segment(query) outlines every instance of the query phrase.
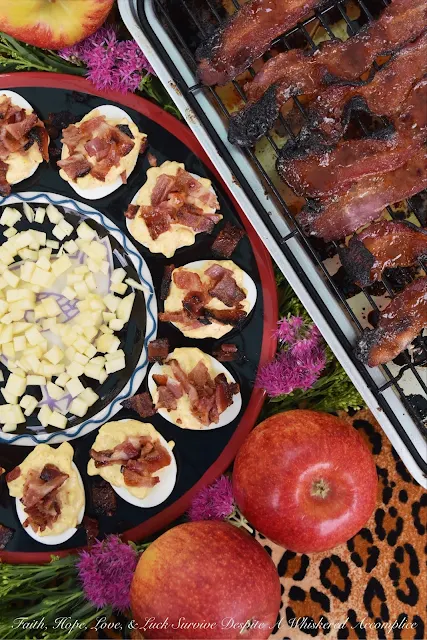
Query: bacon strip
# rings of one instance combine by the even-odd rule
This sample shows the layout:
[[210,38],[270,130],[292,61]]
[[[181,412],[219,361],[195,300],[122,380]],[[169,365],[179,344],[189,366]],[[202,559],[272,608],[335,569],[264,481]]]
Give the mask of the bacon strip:
[[196,273],[189,271],[184,268],[175,270],[173,274],[173,280],[175,284],[179,289],[195,291],[196,292],[202,292],[204,288],[199,275]]
[[215,255],[222,257],[229,258],[237,247],[238,244],[242,238],[246,235],[245,231],[235,226],[228,222],[226,222],[225,226],[220,232],[212,245],[212,250]]
[[83,177],[91,172],[92,166],[86,158],[81,154],[76,154],[57,162],[57,165],[62,168],[71,180],[75,180],[80,177]]
[[58,491],[69,477],[68,474],[63,473],[54,465],[46,464],[40,473],[32,469],[28,474],[24,485],[23,494],[21,501],[28,516],[24,523],[24,527],[31,526],[36,533],[39,529],[42,533],[46,528],[50,528],[60,515],[61,511],[61,503],[58,496]]
[[4,525],[0,523],[0,550],[4,549],[8,543],[9,543],[13,536],[15,532],[15,530]]
[[239,358],[240,354],[237,345],[229,343],[223,343],[217,349],[212,352],[212,354],[218,361],[223,362],[229,362],[234,361]]
[[5,196],[9,195],[11,191],[11,186],[8,182],[7,183],[6,176],[8,169],[8,165],[4,162],[0,160],[0,195]]
[[91,457],[95,462],[95,467],[97,468],[114,464],[125,464],[128,460],[139,457],[141,450],[152,441],[148,436],[129,436],[121,443],[112,449],[99,451],[92,448],[89,453]]
[[234,278],[228,274],[225,274],[209,291],[209,295],[218,299],[228,307],[233,307],[235,306],[246,298],[245,292],[239,287],[238,287]]
[[235,77],[268,49],[272,40],[285,32],[317,6],[322,5],[322,0],[248,0],[233,16],[197,49],[195,58],[199,61],[198,74],[201,81],[205,85],[224,84]]
[[116,512],[117,504],[116,495],[110,484],[101,478],[97,478],[91,489],[93,508],[96,515],[112,516]]
[[406,221],[387,221],[383,220],[372,224],[359,234],[353,236],[347,247],[339,249],[339,254],[342,265],[353,280],[360,286],[364,287],[380,279],[385,268],[412,266],[421,257],[427,256],[427,231]]
[[279,54],[269,60],[251,82],[244,87],[249,101],[244,110],[232,117],[229,132],[229,138],[231,142],[242,145],[251,145],[269,130],[278,116],[280,108],[290,97],[303,94],[314,97],[330,84],[347,84],[359,81],[360,76],[369,69],[377,57],[395,51],[405,43],[419,36],[425,29],[427,14],[426,0],[395,0],[384,10],[379,19],[362,28],[358,33],[344,42],[338,40],[328,41],[321,44],[320,49],[309,53],[303,50],[295,49]]
[[393,171],[381,175],[364,178],[351,187],[344,195],[318,203],[311,203],[305,207],[298,217],[300,223],[308,228],[311,234],[322,238],[327,241],[332,240],[337,240],[355,231],[363,225],[375,220],[386,206],[410,197],[427,187],[427,146],[422,151],[416,154],[405,165]]
[[165,266],[161,283],[160,292],[160,300],[166,300],[169,294],[171,281],[173,272],[175,268],[173,264]]
[[401,114],[392,120],[393,129],[392,133],[386,131],[383,137],[341,141],[334,147],[318,145],[313,137],[304,147],[299,140],[289,142],[283,147],[277,162],[277,168],[280,175],[294,191],[298,195],[307,195],[313,197],[323,197],[342,193],[353,183],[367,176],[371,176],[395,170],[407,162],[420,148],[427,139],[427,80],[422,80],[411,92]]
[[417,279],[413,282],[394,298],[382,313],[378,325],[374,330],[366,329],[361,338],[356,349],[356,356],[365,364],[372,367],[389,362],[402,352],[427,325],[427,277]]
[[417,39],[396,52],[380,69],[375,75],[359,86],[347,86],[333,85],[322,92],[313,103],[307,114],[308,125],[305,136],[312,135],[313,130],[322,134],[326,141],[331,143],[340,139],[346,130],[353,111],[361,111],[390,118],[398,114],[416,83],[420,81],[427,72],[427,31]]
[[[171,368],[175,380],[173,381],[167,376],[156,376],[155,382],[158,386],[158,407],[171,411],[177,409],[177,399],[184,393],[188,396],[192,415],[204,426],[208,426],[213,423],[217,423],[222,412],[233,403],[233,395],[239,393],[239,385],[228,382],[224,374],[219,374],[213,380],[206,365],[201,360],[187,375],[175,359],[171,359],[167,363]],[[179,383],[181,395],[178,396],[172,392],[171,382]]]
[[99,522],[94,518],[88,517],[90,516],[85,515],[82,521],[82,525],[84,529],[86,534],[87,542],[88,546],[92,546],[96,543],[99,533]]

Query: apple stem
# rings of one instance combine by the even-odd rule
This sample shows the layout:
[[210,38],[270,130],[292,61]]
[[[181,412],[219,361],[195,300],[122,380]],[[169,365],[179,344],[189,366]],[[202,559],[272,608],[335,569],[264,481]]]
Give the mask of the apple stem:
[[254,531],[253,527],[250,526],[248,522],[236,507],[232,514],[227,518],[228,522],[233,525],[239,528],[244,528],[252,535]]
[[327,497],[330,492],[330,487],[326,480],[320,477],[320,479],[313,481],[311,488],[311,496],[323,499]]

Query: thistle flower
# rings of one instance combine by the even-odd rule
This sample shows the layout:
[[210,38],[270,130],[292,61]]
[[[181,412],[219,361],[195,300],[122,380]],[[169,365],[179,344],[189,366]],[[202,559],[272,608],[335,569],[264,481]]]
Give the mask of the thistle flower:
[[305,391],[313,386],[326,364],[326,353],[322,343],[321,335],[317,327],[304,322],[303,318],[295,315],[288,318],[283,318],[279,323],[275,334],[279,341],[279,352],[271,362],[263,366],[258,373],[255,386],[264,389],[270,397],[275,397],[289,394],[298,389]]
[[98,541],[87,551],[81,552],[77,565],[79,575],[87,600],[99,609],[109,605],[117,610],[123,611],[130,607],[129,595],[131,582],[138,560],[138,555],[134,548],[127,544],[122,542],[118,536],[110,535],[103,541]]
[[87,67],[87,76],[98,89],[105,90],[115,90],[122,93],[135,92],[141,82],[141,78],[147,74],[154,74],[153,70],[145,56],[139,48],[136,42],[131,40],[118,41],[116,30],[112,27],[101,27],[97,32],[72,47],[68,47],[59,51],[59,55],[69,61],[83,62]]
[[234,512],[235,507],[231,482],[228,477],[221,475],[215,482],[201,490],[194,498],[187,514],[191,521],[208,520],[224,520]]

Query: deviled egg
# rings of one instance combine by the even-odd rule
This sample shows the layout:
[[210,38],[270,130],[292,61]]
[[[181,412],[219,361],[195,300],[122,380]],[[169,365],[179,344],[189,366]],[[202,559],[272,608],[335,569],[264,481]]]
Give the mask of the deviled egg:
[[10,185],[18,183],[33,175],[42,161],[49,161],[48,153],[49,137],[43,123],[35,113],[31,105],[22,96],[15,92],[2,89],[0,93],[0,193],[7,196],[10,192]]
[[193,338],[220,338],[237,326],[249,315],[255,305],[257,297],[257,289],[251,277],[231,260],[202,260],[187,264],[174,270],[171,275],[171,280],[169,292],[164,304],[164,313],[159,313],[159,320],[172,322],[185,336]]
[[100,429],[90,452],[91,458],[88,464],[87,471],[89,476],[99,475],[105,480],[110,483],[116,493],[124,500],[137,507],[147,508],[159,505],[171,494],[176,483],[177,469],[176,461],[172,451],[174,443],[166,441],[163,437],[151,424],[135,420],[127,419],[104,424]]
[[187,172],[184,164],[173,161],[165,161],[161,166],[148,168],[146,182],[136,195],[125,214],[128,230],[134,238],[153,253],[160,253],[167,257],[172,257],[177,249],[194,244],[197,234],[204,232],[211,233],[215,225],[222,219],[222,215],[215,213],[220,206],[210,180]]
[[148,378],[148,387],[158,413],[166,419],[181,428],[198,430],[218,428],[226,425],[236,418],[242,408],[242,401],[239,386],[230,373],[219,361],[197,348],[185,347],[175,349],[162,364],[158,363],[154,364],[150,371]]
[[60,176],[81,196],[87,199],[98,199],[107,196],[126,183],[127,179],[135,167],[137,160],[147,136],[139,131],[137,126],[126,112],[118,107],[111,105],[103,105],[87,113],[80,122],[70,125],[63,130],[61,159],[58,163]]
[[28,534],[34,539],[43,544],[50,545],[59,545],[73,536],[77,530],[77,526],[83,518],[85,506],[85,495],[82,480],[78,470],[72,459],[74,452],[72,446],[65,441],[56,449],[45,444],[41,444],[35,447],[25,460],[7,474],[6,479],[11,497],[16,497],[16,506],[18,518]]

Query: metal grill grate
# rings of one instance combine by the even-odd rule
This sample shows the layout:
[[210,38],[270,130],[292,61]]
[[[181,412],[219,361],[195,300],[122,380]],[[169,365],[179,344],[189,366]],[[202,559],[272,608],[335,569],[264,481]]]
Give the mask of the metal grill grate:
[[[382,396],[391,386],[398,395],[414,421],[425,435],[427,414],[427,339],[420,336],[416,341],[416,360],[406,351],[392,365],[382,367],[388,381],[380,386],[376,385],[363,367],[353,356],[351,345],[347,344],[346,349],[382,408],[386,411],[394,424],[398,427],[398,419],[391,415]],[[283,250],[291,239],[296,238],[300,241],[328,282],[331,292],[341,303],[359,331],[363,329],[360,314],[355,312],[343,286],[335,280],[328,267],[331,257],[337,255],[338,244],[332,243],[319,247],[319,243],[306,236],[292,215],[287,197],[274,170],[266,166],[256,149],[250,148],[243,150],[263,180],[264,184],[276,200],[291,231],[283,236],[269,218],[269,214],[258,206],[257,210]],[[194,57],[195,49],[227,15],[221,4],[214,4],[214,0],[151,0],[159,18],[189,66],[194,72],[197,66]],[[345,24],[349,36],[353,35],[362,25],[378,16],[382,8],[389,3],[385,0],[332,0],[271,44],[284,50],[294,48],[296,41],[305,43],[304,48],[313,50],[317,48],[315,30],[322,30],[322,39],[336,39],[336,24]],[[224,96],[224,88],[206,87],[199,84],[189,86],[180,78],[179,87],[211,135],[215,140],[215,132],[195,98],[200,91],[204,93],[227,122],[232,110]],[[363,290],[367,309],[374,313],[380,312],[375,295],[369,288]],[[295,136],[288,117],[280,114],[278,125],[285,134],[282,141]],[[276,158],[280,148],[276,137],[270,133],[263,138],[270,151],[270,156]],[[406,203],[407,211],[420,225],[427,224],[413,200]],[[397,293],[394,279],[384,275],[382,282],[386,294],[391,298]],[[246,102],[244,91],[238,80],[233,80],[230,86],[242,101]],[[303,100],[293,97],[294,106],[304,119],[305,111]],[[149,27],[143,11],[142,0],[138,0],[139,17],[144,26]],[[418,262],[419,270],[427,273],[427,258]],[[401,218],[400,212],[389,207],[388,211],[392,218]],[[359,121],[359,125],[366,134],[366,123]],[[247,71],[255,76],[255,70],[251,66]],[[295,269],[301,273],[301,265],[294,264]],[[235,7],[239,7],[237,0],[231,0]],[[227,151],[223,145],[223,153],[227,160]],[[330,315],[330,324],[334,326],[334,318]],[[164,59],[165,63],[171,68],[170,60]],[[340,338],[344,344],[347,340],[342,334]],[[263,59],[271,57],[268,52]],[[353,17],[359,11],[359,17]],[[179,74],[173,73],[174,79]],[[330,258],[325,261],[325,254]]]

